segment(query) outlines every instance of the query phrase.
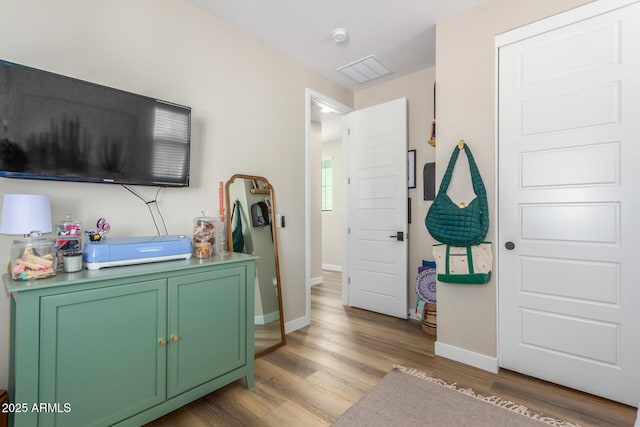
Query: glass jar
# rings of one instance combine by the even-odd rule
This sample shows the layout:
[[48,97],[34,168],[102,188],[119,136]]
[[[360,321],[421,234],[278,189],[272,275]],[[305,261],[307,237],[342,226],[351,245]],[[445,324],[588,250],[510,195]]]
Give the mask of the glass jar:
[[37,232],[33,232],[30,237],[14,241],[11,250],[11,275],[14,280],[27,280],[38,279],[55,276],[57,268],[57,245],[56,240],[43,238]]
[[207,212],[203,211],[201,216],[194,219],[193,240],[193,256],[197,258],[209,258],[213,253],[215,242],[215,218],[207,216]]
[[224,217],[221,217],[216,219],[216,241],[215,254],[221,256],[228,254],[227,239],[227,234],[226,225]]
[[72,214],[68,213],[65,220],[59,222],[56,227],[58,252],[58,268],[63,269],[64,261],[65,256],[78,253],[82,251],[82,231],[80,222],[73,218]]

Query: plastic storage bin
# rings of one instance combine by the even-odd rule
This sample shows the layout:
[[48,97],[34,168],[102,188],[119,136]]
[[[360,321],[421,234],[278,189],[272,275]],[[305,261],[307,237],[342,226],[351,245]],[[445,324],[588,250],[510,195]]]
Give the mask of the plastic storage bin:
[[[58,268],[63,269],[65,258],[82,255],[82,230],[80,222],[73,218],[72,214],[67,214],[65,220],[59,222],[56,227],[58,251]],[[75,268],[71,270],[65,267],[64,271],[77,271]]]

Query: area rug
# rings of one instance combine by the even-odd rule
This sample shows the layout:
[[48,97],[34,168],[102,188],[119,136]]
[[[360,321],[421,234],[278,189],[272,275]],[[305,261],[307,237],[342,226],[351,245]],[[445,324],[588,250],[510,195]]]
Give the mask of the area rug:
[[389,426],[399,427],[404,426],[431,426],[438,427],[459,426],[488,427],[506,426],[513,427],[543,427],[547,425],[559,427],[580,427],[579,425],[534,413],[523,406],[496,396],[481,396],[469,389],[462,389],[453,384],[448,384],[442,380],[430,377],[420,371],[396,365],[379,383],[335,421],[334,426],[356,427]]

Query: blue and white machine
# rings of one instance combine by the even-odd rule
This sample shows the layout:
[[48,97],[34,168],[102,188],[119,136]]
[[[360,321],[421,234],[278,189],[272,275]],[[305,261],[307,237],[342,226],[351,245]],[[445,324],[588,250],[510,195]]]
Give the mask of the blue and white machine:
[[182,259],[190,259],[192,255],[192,248],[190,238],[180,235],[134,237],[112,238],[108,237],[98,241],[86,241],[83,253],[83,260],[88,270],[95,270],[105,267],[119,266]]

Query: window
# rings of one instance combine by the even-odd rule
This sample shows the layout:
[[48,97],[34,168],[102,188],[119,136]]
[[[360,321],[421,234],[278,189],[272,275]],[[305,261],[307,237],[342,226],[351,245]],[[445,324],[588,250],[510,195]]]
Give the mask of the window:
[[329,159],[323,159],[321,163],[321,211],[333,211],[333,176],[332,159],[328,158]]
[[189,130],[189,117],[183,114],[166,109],[156,107],[155,111],[154,130],[154,142],[152,174],[155,177],[178,179],[186,175],[186,169],[188,153]]

